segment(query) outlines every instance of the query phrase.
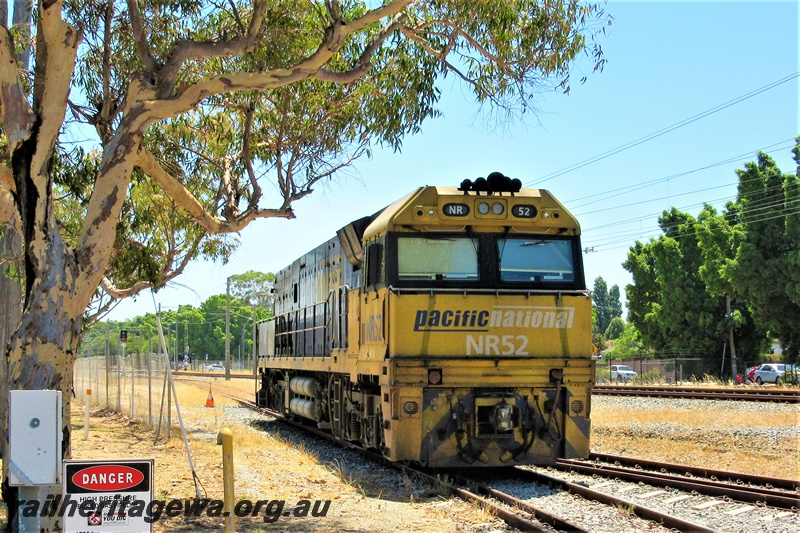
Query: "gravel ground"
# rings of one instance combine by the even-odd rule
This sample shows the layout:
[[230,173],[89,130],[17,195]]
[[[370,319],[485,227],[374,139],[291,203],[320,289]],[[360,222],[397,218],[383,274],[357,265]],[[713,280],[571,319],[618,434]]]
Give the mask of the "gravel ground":
[[797,415],[799,413],[797,404],[772,402],[714,400],[704,400],[681,398],[668,398],[625,396],[592,396],[592,407],[618,408],[627,410],[631,409],[643,411],[686,410],[694,410],[701,406],[706,409],[711,409],[723,416],[727,412],[762,414],[789,413]]
[[[206,445],[193,444],[196,461],[210,492],[219,491],[218,448],[213,445],[220,426],[238,426],[243,439],[250,433],[259,434],[258,446],[236,448],[236,475],[237,495],[333,499],[332,515],[327,521],[278,523],[240,530],[305,531],[312,524],[315,531],[348,531],[501,533],[512,530],[499,520],[455,498],[444,496],[438,489],[408,478],[403,474],[368,461],[357,454],[238,406],[220,405],[209,411],[198,401],[181,401],[190,441]],[[797,422],[798,406],[772,403],[625,397],[593,397],[593,451],[643,457],[679,463],[703,462],[697,466],[736,470],[720,463],[716,452],[733,439],[739,448],[760,459],[799,440],[798,424],[772,425],[758,423],[773,414]],[[746,505],[732,502],[701,509],[695,508],[712,498],[697,495],[683,502],[663,503],[678,493],[674,491],[642,499],[642,495],[658,489],[617,481],[606,490],[636,504],[651,507],[663,506],[665,511],[725,531],[799,532],[797,515],[777,517],[777,511],[760,507],[729,515]],[[661,526],[635,517],[628,508],[618,508],[594,502],[544,486],[506,480],[496,486],[597,532],[664,531]],[[146,449],[153,440],[139,429],[124,427],[118,431],[122,448],[113,448],[103,440],[91,444],[96,452],[124,457],[125,431],[132,431]],[[171,481],[164,482],[164,497],[184,497],[192,482],[176,469]],[[153,451],[161,465],[185,464],[180,442]],[[167,523],[161,531],[200,531],[219,531],[218,523]],[[695,414],[702,409],[709,410],[709,425],[682,424],[675,411]],[[656,442],[660,452],[682,446],[692,450],[692,457],[656,457]],[[591,487],[600,484],[601,480],[569,473],[569,479]],[[631,413],[650,413],[645,422],[630,424]],[[730,422],[736,417],[754,421],[740,427]],[[139,456],[150,455],[132,447],[129,453]],[[614,448],[614,442],[621,442],[630,449]],[[547,472],[556,477],[566,477],[562,472]],[[722,443],[722,447],[707,445],[710,441]],[[642,448],[635,451],[631,442]]]
[[[651,507],[724,532],[747,532],[757,530],[772,533],[795,532],[799,531],[796,513],[782,513],[774,509],[731,502],[701,507],[715,498],[697,495],[678,502],[664,503],[684,493],[670,489],[657,496],[644,496],[661,488],[616,481],[603,489],[637,505]],[[384,491],[388,494],[399,491],[409,492],[413,483],[404,475],[364,460],[357,453],[334,446],[322,439],[300,434],[289,426],[279,424],[244,409],[231,408],[245,421],[285,441],[301,446],[318,457],[321,463],[339,472],[342,477],[370,492]],[[602,504],[540,485],[507,480],[493,483],[495,487],[539,507],[567,518],[594,531],[616,533],[625,531],[648,532],[663,530],[661,526],[637,517],[627,508],[619,508]],[[770,403],[670,399],[601,397],[593,400],[595,408],[653,411],[657,412],[668,409],[696,409],[701,405],[719,415],[721,421],[729,413],[775,414],[797,412],[796,406]],[[750,441],[755,437],[777,441],[799,437],[797,425],[708,429],[684,427],[677,423],[656,423],[630,428],[631,437],[646,439],[675,439],[691,441],[702,435],[708,439],[709,432]],[[589,476],[560,472],[546,472],[589,487],[602,482]],[[411,501],[422,501],[431,496],[430,488],[421,485],[411,490]],[[488,526],[497,532],[505,529],[500,523]],[[472,530],[485,530],[488,524],[482,524]],[[596,432],[602,433],[607,428],[595,427]],[[447,506],[447,500],[442,500],[440,505]]]
[[[274,468],[272,476],[265,476],[265,468],[245,468],[245,459],[252,465],[252,458],[237,460],[236,477],[237,493],[262,494],[274,493],[276,484],[283,485],[294,494],[314,494],[320,490],[319,482],[330,485],[324,478],[333,477],[347,488],[336,503],[337,510],[343,515],[350,515],[360,527],[357,531],[438,531],[447,530],[468,533],[503,533],[515,531],[500,520],[482,512],[478,512],[468,504],[456,498],[444,496],[436,488],[412,479],[395,469],[382,466],[365,459],[358,452],[340,447],[324,439],[308,434],[272,418],[239,406],[220,406],[226,424],[248,426],[295,448],[298,454],[314,457],[315,472],[282,474],[279,467]],[[201,418],[187,422],[187,431],[200,438],[215,438],[217,429],[213,425],[207,426]],[[195,408],[200,414],[204,408]],[[304,483],[302,477],[311,480]],[[264,464],[270,462],[265,456]]]

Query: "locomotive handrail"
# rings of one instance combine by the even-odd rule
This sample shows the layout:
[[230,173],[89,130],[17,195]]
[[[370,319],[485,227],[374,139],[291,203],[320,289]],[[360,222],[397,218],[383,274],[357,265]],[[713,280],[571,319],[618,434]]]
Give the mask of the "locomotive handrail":
[[572,289],[568,290],[560,289],[524,289],[502,288],[469,288],[431,287],[395,287],[389,284],[388,291],[395,293],[445,292],[454,293],[461,293],[465,294],[469,293],[490,294],[518,294],[522,295],[545,294],[551,295],[555,293],[559,294],[589,296],[589,290]]
[[[280,344],[282,349],[297,347],[299,334],[312,333],[311,340],[311,357],[317,356],[317,330],[323,330],[323,356],[333,348],[333,341],[335,335],[337,346],[341,347],[346,338],[346,321],[344,329],[340,326],[342,318],[346,319],[348,313],[346,296],[343,300],[341,296],[351,289],[348,285],[343,285],[330,290],[325,300],[313,303],[306,306],[276,315],[270,319],[280,323],[282,319],[287,319],[291,325],[293,319],[294,327],[286,331],[276,331],[275,335],[276,341],[281,338],[289,339],[288,346],[281,343],[276,342],[276,346]],[[322,305],[322,323],[317,325],[318,307]],[[300,323],[301,312],[304,327],[299,329],[295,326]],[[308,355],[308,350],[305,349],[301,351],[303,356]],[[334,322],[334,314],[332,310],[336,311],[335,315],[338,322]],[[312,310],[311,317],[308,316],[308,310]],[[305,337],[303,337],[304,349],[306,343]],[[309,318],[311,322],[311,327],[308,327]]]

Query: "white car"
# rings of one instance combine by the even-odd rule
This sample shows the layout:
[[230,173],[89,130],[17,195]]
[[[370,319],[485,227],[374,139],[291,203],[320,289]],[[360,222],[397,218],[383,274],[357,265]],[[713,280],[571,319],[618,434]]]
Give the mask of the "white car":
[[225,371],[225,367],[221,364],[216,363],[214,364],[206,365],[203,367],[204,371],[214,372],[218,371],[223,372]]
[[784,364],[774,364],[763,364],[755,371],[755,380],[758,385],[761,385],[765,383],[774,383],[779,386],[783,380],[783,376],[786,369]]
[[632,370],[629,366],[625,365],[611,365],[610,376],[612,381],[626,381],[634,377],[638,376],[638,373]]

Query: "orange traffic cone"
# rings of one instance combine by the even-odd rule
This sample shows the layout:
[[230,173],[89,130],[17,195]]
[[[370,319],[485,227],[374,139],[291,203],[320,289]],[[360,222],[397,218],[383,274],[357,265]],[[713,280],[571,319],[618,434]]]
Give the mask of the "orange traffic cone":
[[213,408],[214,406],[214,401],[210,385],[207,400],[205,406],[208,407]]

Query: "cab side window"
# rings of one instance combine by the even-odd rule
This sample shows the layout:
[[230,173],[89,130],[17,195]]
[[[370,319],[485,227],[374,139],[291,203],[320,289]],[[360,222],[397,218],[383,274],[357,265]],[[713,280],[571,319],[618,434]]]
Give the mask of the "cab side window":
[[374,288],[381,285],[384,285],[385,281],[384,246],[382,241],[376,241],[369,244],[366,249],[365,259],[366,263],[364,271],[364,286],[367,288]]

